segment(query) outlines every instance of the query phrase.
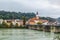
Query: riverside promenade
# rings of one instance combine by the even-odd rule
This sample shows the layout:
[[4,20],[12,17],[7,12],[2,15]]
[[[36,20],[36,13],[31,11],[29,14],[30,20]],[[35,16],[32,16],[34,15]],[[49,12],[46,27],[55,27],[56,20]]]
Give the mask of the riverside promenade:
[[25,24],[26,28],[36,30],[48,32],[60,33],[60,25],[26,25]]

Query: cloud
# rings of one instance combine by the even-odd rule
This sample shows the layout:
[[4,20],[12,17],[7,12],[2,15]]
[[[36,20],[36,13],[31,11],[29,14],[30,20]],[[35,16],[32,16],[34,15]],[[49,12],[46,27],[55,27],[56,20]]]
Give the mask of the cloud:
[[49,1],[51,4],[60,5],[60,0],[49,0]]
[[49,6],[48,1],[38,0],[13,0],[18,3],[26,6],[26,7],[37,8],[44,8]]
[[15,11],[28,12],[34,12],[38,11],[40,16],[45,16],[56,17],[60,17],[60,0],[0,0],[0,9],[6,10]]

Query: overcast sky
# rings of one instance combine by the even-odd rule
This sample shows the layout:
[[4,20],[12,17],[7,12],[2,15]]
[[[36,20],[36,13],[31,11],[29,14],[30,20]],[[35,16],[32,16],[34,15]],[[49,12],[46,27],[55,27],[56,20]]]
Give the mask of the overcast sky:
[[46,16],[55,18],[60,17],[60,0],[0,0],[0,10],[11,11],[15,11],[20,12],[18,11],[23,12],[35,12],[35,14],[38,10],[40,16],[45,16],[46,18]]

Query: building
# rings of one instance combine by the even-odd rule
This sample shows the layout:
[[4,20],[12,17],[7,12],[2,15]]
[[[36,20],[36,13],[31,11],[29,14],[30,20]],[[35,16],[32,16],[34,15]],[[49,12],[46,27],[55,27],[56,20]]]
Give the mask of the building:
[[0,19],[0,24],[2,24],[3,20],[4,19]]
[[9,25],[12,23],[14,25],[18,24],[18,26],[23,25],[23,20],[15,19],[11,19],[13,20],[10,19],[8,20],[4,20],[5,23]]
[[48,21],[49,20],[45,20],[41,19],[40,18],[38,14],[38,12],[37,12],[35,17],[32,18],[28,20],[28,24],[33,25],[37,25],[38,22],[42,23],[43,25],[47,25]]

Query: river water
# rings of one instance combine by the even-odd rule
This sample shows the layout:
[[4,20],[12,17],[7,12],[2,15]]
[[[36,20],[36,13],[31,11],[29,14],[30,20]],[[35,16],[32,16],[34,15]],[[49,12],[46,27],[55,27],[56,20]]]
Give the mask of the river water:
[[56,36],[60,36],[60,34],[56,34],[48,32],[39,31],[27,29],[0,29],[0,40],[54,40]]

